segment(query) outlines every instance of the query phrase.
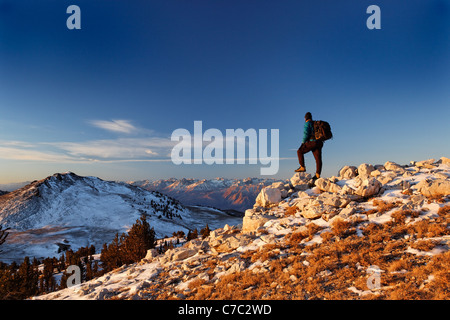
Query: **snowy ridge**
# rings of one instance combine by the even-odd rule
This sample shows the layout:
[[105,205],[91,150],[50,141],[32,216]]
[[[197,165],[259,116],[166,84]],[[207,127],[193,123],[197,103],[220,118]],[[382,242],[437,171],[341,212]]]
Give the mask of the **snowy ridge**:
[[[365,163],[357,167],[345,166],[336,177],[313,181],[308,174],[295,174],[288,184],[275,183],[262,189],[253,208],[247,210],[242,225],[228,226],[214,230],[204,239],[191,240],[182,246],[160,254],[150,249],[145,259],[135,264],[123,266],[94,280],[34,299],[165,299],[169,298],[188,299],[258,299],[274,297],[280,299],[318,299],[336,296],[351,299],[377,296],[392,297],[423,294],[425,298],[440,290],[444,299],[448,299],[448,286],[438,281],[448,273],[450,238],[450,159],[442,158],[437,161],[433,159],[402,166],[388,161],[383,165],[373,166]],[[372,288],[366,287],[368,272],[376,267],[367,259],[378,254],[381,273],[388,285]],[[336,249],[344,250],[346,243],[350,247],[338,257],[339,263],[328,263]],[[374,245],[377,250],[358,253],[354,248],[358,241],[362,241],[359,247]],[[323,255],[329,246],[333,248],[322,260],[313,260]],[[392,234],[376,233],[385,226]],[[334,275],[340,273],[345,275],[337,283]],[[424,276],[418,276],[420,268],[426,271]],[[330,291],[322,288],[337,288]],[[385,241],[376,240],[381,236]]]

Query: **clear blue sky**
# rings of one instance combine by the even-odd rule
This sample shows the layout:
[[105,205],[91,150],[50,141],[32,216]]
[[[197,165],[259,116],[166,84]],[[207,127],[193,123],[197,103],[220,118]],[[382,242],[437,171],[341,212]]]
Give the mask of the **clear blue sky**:
[[[280,129],[280,169],[277,178],[289,178],[298,166],[296,155],[302,136],[304,114],[309,110],[315,118],[330,121],[335,137],[323,148],[324,176],[335,175],[343,165],[376,164],[389,160],[404,164],[410,161],[450,156],[450,1],[446,0],[354,0],[328,1],[203,0],[148,0],[144,1],[74,0],[0,0],[0,183],[40,179],[57,172],[72,171],[81,175],[92,175],[107,179],[126,180],[191,177],[202,178],[259,176],[260,165],[174,165],[170,160],[170,135],[177,127],[193,131],[194,120],[202,120],[204,129],[275,129]],[[66,8],[73,3],[81,8],[81,30],[68,30]],[[368,30],[366,8],[373,3],[381,8],[381,30]],[[307,171],[314,173],[314,159],[310,153],[306,157]]]

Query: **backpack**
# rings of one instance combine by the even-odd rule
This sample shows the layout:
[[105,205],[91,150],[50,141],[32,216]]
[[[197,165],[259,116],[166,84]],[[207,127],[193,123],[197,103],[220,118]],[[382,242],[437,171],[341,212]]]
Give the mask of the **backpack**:
[[323,141],[331,139],[333,136],[329,122],[318,120],[317,121],[313,121],[314,131],[316,140]]

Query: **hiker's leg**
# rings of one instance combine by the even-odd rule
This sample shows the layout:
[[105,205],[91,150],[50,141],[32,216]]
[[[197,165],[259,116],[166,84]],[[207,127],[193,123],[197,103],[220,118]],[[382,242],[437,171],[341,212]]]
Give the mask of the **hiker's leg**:
[[319,141],[317,141],[316,144],[315,149],[314,147],[313,153],[316,163],[316,173],[320,176],[322,169],[322,152],[323,142]]
[[304,145],[303,143],[297,151],[298,159],[298,160],[301,167],[305,168],[304,157]]
[[308,141],[308,142],[303,143],[297,151],[298,158],[300,166],[304,168],[305,168],[304,154],[305,154],[311,151],[314,147],[313,142]]

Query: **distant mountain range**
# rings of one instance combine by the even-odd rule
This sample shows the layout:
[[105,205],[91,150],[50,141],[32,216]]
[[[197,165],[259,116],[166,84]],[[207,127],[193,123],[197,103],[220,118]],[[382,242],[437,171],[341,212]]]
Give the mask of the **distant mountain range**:
[[18,189],[32,182],[30,181],[26,181],[24,182],[10,183],[4,184],[0,184],[0,193],[3,192],[10,192]]
[[280,180],[255,178],[235,179],[218,178],[214,179],[179,179],[171,178],[171,179],[132,181],[128,181],[129,184],[143,188],[147,190],[160,192],[176,199],[186,205],[197,205],[214,207],[223,210],[234,210],[239,212],[243,212],[247,209],[252,208],[256,198],[262,188]]

